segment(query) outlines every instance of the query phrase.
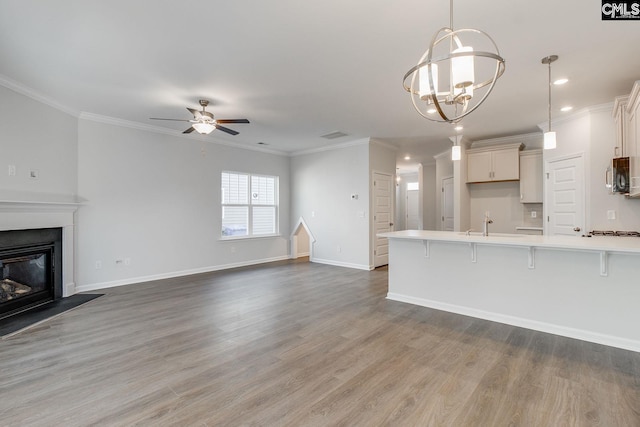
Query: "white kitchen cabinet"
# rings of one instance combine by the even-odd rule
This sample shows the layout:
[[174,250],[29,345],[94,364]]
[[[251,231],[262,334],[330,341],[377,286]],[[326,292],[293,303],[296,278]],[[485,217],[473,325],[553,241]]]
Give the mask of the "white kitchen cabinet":
[[616,142],[614,149],[613,157],[625,157],[629,155],[626,143],[627,136],[626,134],[628,125],[627,122],[628,121],[627,108],[629,96],[621,96],[615,98],[614,103],[613,117],[615,122]]
[[543,203],[543,159],[542,150],[530,150],[520,152],[520,203]]
[[519,153],[524,144],[518,143],[495,146],[490,146],[478,148],[472,148],[467,151],[467,183],[491,182],[500,181],[511,181],[520,179],[520,168]]
[[629,179],[630,185],[628,197],[640,197],[640,81],[636,81],[629,96],[628,103],[626,107],[626,116],[624,134],[626,139],[624,142],[626,153],[625,155],[629,157]]

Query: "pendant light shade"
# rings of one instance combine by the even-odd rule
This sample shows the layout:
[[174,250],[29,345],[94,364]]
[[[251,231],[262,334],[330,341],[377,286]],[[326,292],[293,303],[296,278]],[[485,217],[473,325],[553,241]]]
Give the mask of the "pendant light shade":
[[543,148],[546,149],[555,149],[556,147],[556,132],[552,131],[549,131],[544,133],[544,139]]
[[551,130],[551,89],[552,85],[551,78],[551,64],[558,59],[558,55],[551,55],[546,57],[541,60],[542,64],[548,65],[548,131],[544,133],[544,138],[543,149],[556,149],[556,133]]
[[456,123],[479,107],[491,92],[497,80],[505,72],[505,60],[501,57],[496,44],[487,33],[476,29],[453,29],[453,0],[450,0],[450,26],[442,28],[435,33],[429,46],[416,65],[405,74],[403,81],[404,89],[411,94],[412,104],[419,114],[432,121]]
[[455,145],[453,146],[452,147],[451,156],[451,160],[453,161],[457,161],[461,160],[461,148],[459,145]]

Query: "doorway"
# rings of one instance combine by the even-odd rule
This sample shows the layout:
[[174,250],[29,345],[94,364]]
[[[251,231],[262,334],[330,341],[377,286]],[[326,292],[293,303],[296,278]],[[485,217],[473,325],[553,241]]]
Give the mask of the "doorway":
[[417,230],[420,228],[419,213],[419,182],[407,182],[406,199],[406,223],[406,229],[413,230]]

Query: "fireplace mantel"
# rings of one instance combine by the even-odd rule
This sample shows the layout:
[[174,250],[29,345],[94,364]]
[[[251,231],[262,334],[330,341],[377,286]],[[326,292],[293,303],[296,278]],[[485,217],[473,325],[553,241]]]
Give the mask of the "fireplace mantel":
[[61,227],[63,231],[63,297],[75,294],[74,261],[74,231],[75,225],[74,217],[76,211],[85,201],[74,195],[68,195],[0,190],[0,230],[13,230],[47,228]]

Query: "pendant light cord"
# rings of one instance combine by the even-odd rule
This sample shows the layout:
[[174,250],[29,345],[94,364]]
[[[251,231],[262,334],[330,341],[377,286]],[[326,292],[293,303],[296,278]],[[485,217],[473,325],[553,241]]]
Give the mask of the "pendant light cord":
[[549,61],[548,66],[548,118],[548,131],[551,132],[551,61]]

